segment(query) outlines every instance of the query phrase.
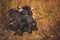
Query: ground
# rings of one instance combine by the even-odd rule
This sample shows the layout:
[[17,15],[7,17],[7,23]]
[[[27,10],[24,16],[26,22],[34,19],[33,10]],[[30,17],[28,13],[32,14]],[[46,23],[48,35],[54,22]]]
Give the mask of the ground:
[[[0,12],[0,20],[1,18],[0,23],[0,40],[60,40],[60,34],[59,36],[60,32],[60,0],[12,0],[10,1],[6,0],[2,1],[2,0],[0,1],[0,5],[2,4],[2,7],[1,5],[0,7],[1,7]],[[17,9],[16,8],[17,6],[21,8],[23,6],[24,6],[27,5],[32,6],[30,7],[34,9],[32,9],[33,15],[34,20],[35,19],[37,23],[38,31],[33,31],[33,33],[32,34],[28,34],[26,31],[23,35],[24,36],[22,36],[16,35],[18,36],[13,35],[14,33],[15,32],[11,31],[5,29],[7,24],[8,24],[10,19],[9,18],[8,20],[9,16],[7,11],[11,8]],[[4,12],[3,13],[3,11],[4,11]],[[8,16],[8,17],[7,18],[7,16]]]

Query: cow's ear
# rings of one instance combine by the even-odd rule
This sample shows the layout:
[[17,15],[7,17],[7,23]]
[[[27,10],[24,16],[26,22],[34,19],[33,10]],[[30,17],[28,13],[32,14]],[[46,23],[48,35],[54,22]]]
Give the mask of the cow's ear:
[[21,7],[17,7],[17,9],[20,13],[23,9]]
[[17,10],[20,12],[23,11],[22,7],[21,9]]
[[34,10],[34,7],[31,7],[31,10]]

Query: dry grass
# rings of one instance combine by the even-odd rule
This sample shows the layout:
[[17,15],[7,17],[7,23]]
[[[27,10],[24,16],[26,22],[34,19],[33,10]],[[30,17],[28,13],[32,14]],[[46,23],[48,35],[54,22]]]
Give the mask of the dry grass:
[[[13,35],[14,33],[13,31],[8,31],[8,30],[5,30],[4,26],[6,25],[7,19],[5,20],[5,18],[7,18],[7,16],[4,16],[2,15],[3,17],[1,17],[1,21],[0,21],[1,24],[0,25],[1,27],[0,27],[0,40],[60,40],[60,35],[59,35],[60,34],[60,0],[32,0],[30,1],[30,0],[22,0],[20,1],[20,0],[13,0],[9,2],[7,1],[7,2],[5,1],[5,3],[9,3],[5,5],[8,5],[10,8],[15,8],[16,9],[17,6],[22,7],[22,6],[28,5],[34,8],[34,9],[32,10],[33,11],[33,17],[36,21],[37,22],[38,31],[33,31],[33,33],[31,35],[25,32],[23,35],[23,36],[19,36],[18,34],[17,36]],[[8,10],[8,8],[5,9],[6,11],[3,11],[6,12]],[[1,15],[1,13],[0,14]],[[40,18],[42,18],[40,19]],[[8,4],[9,4],[9,5]],[[7,7],[7,6],[6,6]],[[4,20],[3,19],[4,19]],[[3,20],[3,21],[2,20]]]

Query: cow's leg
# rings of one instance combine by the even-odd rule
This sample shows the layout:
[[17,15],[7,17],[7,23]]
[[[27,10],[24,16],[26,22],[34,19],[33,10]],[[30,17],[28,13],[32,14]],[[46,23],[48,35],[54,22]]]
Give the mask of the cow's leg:
[[25,23],[21,26],[23,26],[23,32],[26,32],[28,28],[26,27],[28,27],[26,23]]
[[27,31],[30,35],[32,33],[31,26],[31,24],[27,24]]
[[19,27],[15,33],[14,35],[18,35],[22,36],[23,34],[23,26],[19,25],[21,24],[19,22],[18,27]]
[[22,29],[23,27],[21,25],[21,20],[20,15],[18,16],[16,16],[14,20],[15,20],[17,25],[18,25],[18,28],[15,34],[15,35],[19,34],[17,35],[22,35],[23,33]]
[[32,29],[33,31],[37,31],[38,30],[36,21],[33,20],[32,25]]

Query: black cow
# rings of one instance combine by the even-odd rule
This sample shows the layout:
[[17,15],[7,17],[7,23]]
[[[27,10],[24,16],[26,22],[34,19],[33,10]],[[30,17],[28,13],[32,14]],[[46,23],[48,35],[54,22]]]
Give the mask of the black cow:
[[[37,30],[37,24],[35,20],[33,19],[32,14],[33,16],[31,9],[31,7],[27,6],[25,6],[21,9],[23,9],[24,14],[25,13],[26,17],[26,21],[28,28],[27,26],[28,29],[27,31],[30,35],[32,32],[32,30]],[[23,14],[23,13],[22,12],[22,14]],[[25,11],[25,12],[24,12],[24,11]]]
[[33,30],[37,30],[37,24],[35,20],[33,19],[32,15],[33,15],[30,7],[29,6],[25,6],[21,8],[23,9],[20,13],[19,10],[11,9],[9,10],[9,14],[12,18],[12,19],[17,22],[14,23],[17,23],[13,25],[13,24],[9,26],[9,28],[16,31],[15,35],[16,34],[20,35],[24,34],[22,33],[26,31],[27,32],[30,34],[31,34]]
[[[22,28],[24,28],[20,25],[22,25],[21,22],[20,12],[19,11],[14,9],[10,9],[9,12],[10,17],[11,16],[14,21],[16,21],[16,23],[17,27],[15,27],[16,28],[18,28],[17,31],[19,29],[21,35],[23,33]],[[14,25],[10,27],[14,29],[14,28],[14,26]]]

